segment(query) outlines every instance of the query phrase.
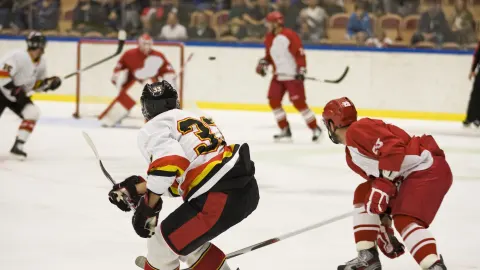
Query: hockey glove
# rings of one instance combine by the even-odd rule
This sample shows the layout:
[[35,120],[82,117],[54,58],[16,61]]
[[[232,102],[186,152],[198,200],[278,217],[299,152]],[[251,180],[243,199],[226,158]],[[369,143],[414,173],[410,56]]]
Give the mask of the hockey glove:
[[405,246],[401,243],[398,240],[394,235],[394,231],[391,225],[391,219],[389,215],[381,215],[382,219],[382,223],[380,226],[380,232],[378,233],[376,242],[378,247],[385,256],[392,259],[399,257],[405,253]]
[[365,199],[365,208],[369,214],[379,214],[383,213],[387,210],[390,198],[396,195],[396,186],[390,181],[386,179],[382,178],[376,178],[372,183],[370,191],[367,195]]
[[150,191],[147,192],[141,199],[132,218],[132,224],[136,232],[140,237],[145,238],[149,238],[155,234],[155,229],[157,225],[159,213],[162,207],[163,202],[160,197],[157,204],[154,208],[148,207],[149,197]]
[[256,69],[256,73],[262,76],[262,77],[266,76],[266,71],[268,67],[268,62],[263,58],[261,59],[260,59],[257,65]]
[[306,72],[306,68],[304,67],[300,67],[298,70],[297,75],[296,73],[295,79],[298,80],[304,81],[305,79]]
[[131,210],[130,204],[135,206],[139,204],[138,203],[141,197],[137,192],[136,185],[146,181],[142,177],[133,175],[129,177],[122,182],[114,185],[112,189],[108,194],[110,202],[115,205],[121,210],[127,212]]
[[44,79],[39,87],[42,91],[46,92],[50,90],[52,91],[56,90],[60,86],[62,82],[60,78],[56,76],[54,77],[52,77]]

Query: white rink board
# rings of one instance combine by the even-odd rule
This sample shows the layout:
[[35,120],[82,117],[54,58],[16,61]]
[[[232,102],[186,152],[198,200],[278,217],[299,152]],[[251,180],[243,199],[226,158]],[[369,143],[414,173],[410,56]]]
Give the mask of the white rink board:
[[[341,96],[348,96],[362,109],[426,112],[464,113],[471,88],[471,83],[467,78],[471,60],[471,55],[418,53],[391,53],[359,51],[311,50],[306,49],[308,75],[328,79],[335,79],[340,75],[346,66],[350,65],[350,71],[344,81],[338,85],[313,82],[306,82],[308,101],[314,107],[322,107],[328,100]],[[264,48],[185,46],[185,57],[190,53],[194,53],[194,57],[186,68],[184,92],[184,103],[189,104],[197,101],[226,103],[266,104],[266,94],[269,83],[269,78],[262,78],[255,73],[256,62],[264,55]],[[76,68],[76,42],[50,41],[46,52],[49,74],[65,74]],[[109,81],[115,61],[113,60],[95,69],[87,76],[88,94],[102,96],[113,96],[115,91]],[[116,44],[87,48],[88,53],[82,56],[82,63],[90,63],[112,53]],[[13,48],[25,47],[24,41],[16,40],[0,40],[0,51],[4,52]],[[57,94],[74,94],[75,83],[71,80],[64,83]],[[209,60],[209,56],[216,56],[216,61]]]

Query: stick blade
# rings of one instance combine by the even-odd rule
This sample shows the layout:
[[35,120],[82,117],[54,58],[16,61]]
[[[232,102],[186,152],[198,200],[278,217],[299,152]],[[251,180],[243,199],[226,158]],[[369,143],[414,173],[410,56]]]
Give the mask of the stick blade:
[[349,66],[347,66],[344,71],[342,75],[336,80],[325,80],[325,82],[330,83],[339,83],[345,78],[349,71]]
[[90,147],[94,153],[97,159],[100,160],[100,158],[97,150],[93,142],[93,141],[89,135],[84,131],[82,131],[82,134],[85,140]]

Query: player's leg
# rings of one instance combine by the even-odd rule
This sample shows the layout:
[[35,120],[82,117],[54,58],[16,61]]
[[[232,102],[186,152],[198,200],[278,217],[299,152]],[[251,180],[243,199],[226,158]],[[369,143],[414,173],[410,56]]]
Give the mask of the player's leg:
[[16,97],[16,102],[10,102],[7,106],[17,115],[22,118],[22,121],[17,132],[15,142],[10,151],[13,156],[21,160],[25,159],[28,156],[24,150],[24,145],[29,138],[40,116],[40,111],[38,107],[32,103],[31,99],[23,93]]
[[401,185],[397,196],[392,204],[392,211],[395,227],[402,237],[407,248],[420,266],[424,269],[446,269],[446,268],[437,252],[437,248],[435,238],[428,229],[442,203],[444,196],[448,191],[452,183],[452,174],[449,166],[444,157],[434,157],[433,165],[429,169],[412,173]]
[[128,91],[133,85],[137,81],[133,80],[130,80],[124,84],[118,95],[100,115],[98,119],[102,121],[102,126],[107,127],[113,127],[126,117],[127,117],[131,109],[135,106],[136,102],[129,96]]
[[278,81],[276,78],[272,78],[269,88],[268,94],[269,104],[274,114],[278,126],[281,130],[279,134],[274,135],[274,139],[278,140],[283,138],[290,139],[292,135],[287,118],[286,112],[283,108],[281,103],[286,90],[282,82]]
[[307,125],[313,132],[312,141],[317,141],[321,134],[321,128],[317,125],[317,121],[314,113],[309,107],[306,102],[306,98],[304,85],[303,81],[299,80],[292,80],[290,81],[284,81],[285,85],[289,94],[290,100],[294,106],[301,114],[305,121]]
[[339,270],[343,270],[356,269],[361,270],[365,269],[372,270],[381,269],[381,265],[378,252],[375,245],[380,228],[381,223],[379,215],[370,215],[365,211],[364,202],[365,198],[370,191],[371,185],[369,182],[364,182],[357,187],[354,194],[354,198],[353,202],[355,211],[353,218],[353,225],[354,235],[358,257],[338,267]]

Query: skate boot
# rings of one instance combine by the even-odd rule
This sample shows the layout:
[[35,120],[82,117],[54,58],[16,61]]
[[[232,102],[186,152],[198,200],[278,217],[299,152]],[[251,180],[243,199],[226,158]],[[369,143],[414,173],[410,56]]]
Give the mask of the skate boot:
[[319,139],[322,133],[322,131],[320,127],[318,127],[314,129],[313,132],[312,140],[313,142],[317,142]]
[[284,128],[283,128],[279,134],[275,134],[274,137],[274,139],[275,141],[286,140],[286,141],[291,140],[292,136],[292,134],[289,126],[288,126]]
[[470,126],[472,122],[468,120],[464,120],[462,123],[465,128],[471,127]]
[[480,120],[477,120],[473,121],[474,126],[478,128],[480,127]]
[[440,254],[440,260],[438,261],[430,267],[429,266],[428,270],[447,270],[447,268],[444,263],[443,260],[443,258]]
[[375,246],[367,250],[362,250],[358,252],[358,257],[350,261],[343,265],[338,266],[337,270],[382,270],[381,264],[379,258],[379,254]]
[[13,146],[10,151],[11,155],[20,160],[25,160],[27,156],[27,155],[23,150],[23,146],[25,142],[21,140],[17,139],[16,140]]

